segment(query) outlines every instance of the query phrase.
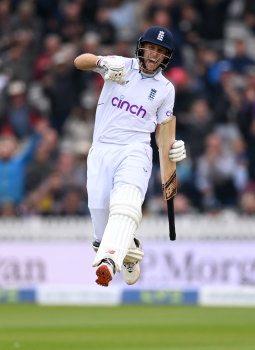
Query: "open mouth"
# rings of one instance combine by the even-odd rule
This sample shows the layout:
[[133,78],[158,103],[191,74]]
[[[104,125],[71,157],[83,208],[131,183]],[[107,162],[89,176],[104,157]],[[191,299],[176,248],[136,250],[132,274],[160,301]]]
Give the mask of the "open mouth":
[[159,62],[155,59],[150,58],[149,57],[148,62],[154,63],[155,64]]
[[155,67],[158,63],[156,60],[152,59],[148,59],[147,61],[147,65],[151,67]]
[[157,60],[152,59],[148,59],[146,63],[147,68],[150,70],[154,70],[158,64]]

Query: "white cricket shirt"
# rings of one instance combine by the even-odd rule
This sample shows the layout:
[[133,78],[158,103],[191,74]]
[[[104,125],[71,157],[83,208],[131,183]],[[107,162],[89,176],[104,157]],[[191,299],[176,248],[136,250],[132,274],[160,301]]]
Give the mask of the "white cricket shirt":
[[[155,131],[157,125],[172,115],[173,111],[175,92],[174,87],[171,82],[162,75],[161,71],[151,78],[144,78],[139,72],[139,65],[136,58],[124,58],[126,66],[126,85],[121,85],[110,80],[106,80],[103,87],[98,103],[96,115],[93,139],[93,143],[98,142],[121,144],[125,145],[135,142],[139,142],[150,143],[151,138],[150,134]],[[103,75],[102,68],[99,74]],[[97,68],[95,71],[99,72]]]

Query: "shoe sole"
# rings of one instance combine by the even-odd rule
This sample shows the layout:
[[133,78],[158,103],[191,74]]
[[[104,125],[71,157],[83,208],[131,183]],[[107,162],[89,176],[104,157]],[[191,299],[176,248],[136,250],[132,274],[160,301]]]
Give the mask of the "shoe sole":
[[112,275],[110,271],[108,266],[105,264],[103,265],[102,265],[97,269],[96,274],[98,277],[96,281],[97,284],[102,286],[107,287],[112,279]]
[[138,277],[137,278],[134,282],[130,283],[126,282],[128,286],[129,285],[133,285],[134,284],[139,280],[141,272],[141,268],[140,268]]

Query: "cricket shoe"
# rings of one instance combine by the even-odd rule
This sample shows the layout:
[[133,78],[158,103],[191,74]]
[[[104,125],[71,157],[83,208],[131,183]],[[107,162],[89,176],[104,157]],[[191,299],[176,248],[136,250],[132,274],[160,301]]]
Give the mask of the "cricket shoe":
[[97,277],[96,283],[102,286],[107,287],[112,279],[116,271],[115,264],[113,260],[108,258],[105,259],[104,258],[98,266],[96,273]]
[[[131,285],[135,284],[138,280],[140,276],[140,268],[139,261],[132,262],[126,261],[124,259],[123,266],[123,274],[125,282],[129,285]],[[136,238],[134,238],[134,241],[136,248],[142,251],[142,244],[140,240]]]

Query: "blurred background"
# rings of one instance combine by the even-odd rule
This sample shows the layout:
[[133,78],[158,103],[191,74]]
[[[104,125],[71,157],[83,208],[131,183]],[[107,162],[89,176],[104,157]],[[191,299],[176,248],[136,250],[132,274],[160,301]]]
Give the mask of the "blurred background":
[[[154,163],[153,171],[143,209],[143,221],[138,233],[144,242],[145,255],[141,280],[135,289],[180,290],[179,294],[137,294],[132,286],[126,300],[145,302],[183,302],[188,289],[188,302],[197,302],[200,288],[216,287],[232,296],[232,303],[240,303],[239,288],[246,288],[249,304],[255,304],[255,242],[255,38],[255,2],[247,0],[143,0],[139,1],[131,0],[0,0],[0,254],[0,285],[6,292],[1,294],[2,301],[15,300],[13,289],[17,299],[34,300],[36,287],[49,287],[57,292],[40,293],[46,302],[59,300],[63,286],[75,289],[65,295],[66,302],[98,302],[103,295],[107,303],[117,297],[101,291],[94,295],[94,272],[91,268],[93,252],[90,246],[93,235],[87,204],[86,181],[86,159],[92,140],[95,111],[103,80],[97,73],[77,71],[73,64],[74,58],[84,52],[104,55],[111,54],[134,57],[137,39],[151,25],[165,26],[173,32],[175,44],[174,57],[164,74],[175,85],[176,97],[174,112],[177,117],[177,138],[186,141],[187,159],[177,166],[178,182],[178,194],[175,199],[177,243],[168,243],[166,204],[162,198],[158,153],[153,136]],[[113,283],[118,293],[126,288],[119,277]],[[87,287],[86,298],[80,291]],[[151,279],[152,266],[155,277]]]

